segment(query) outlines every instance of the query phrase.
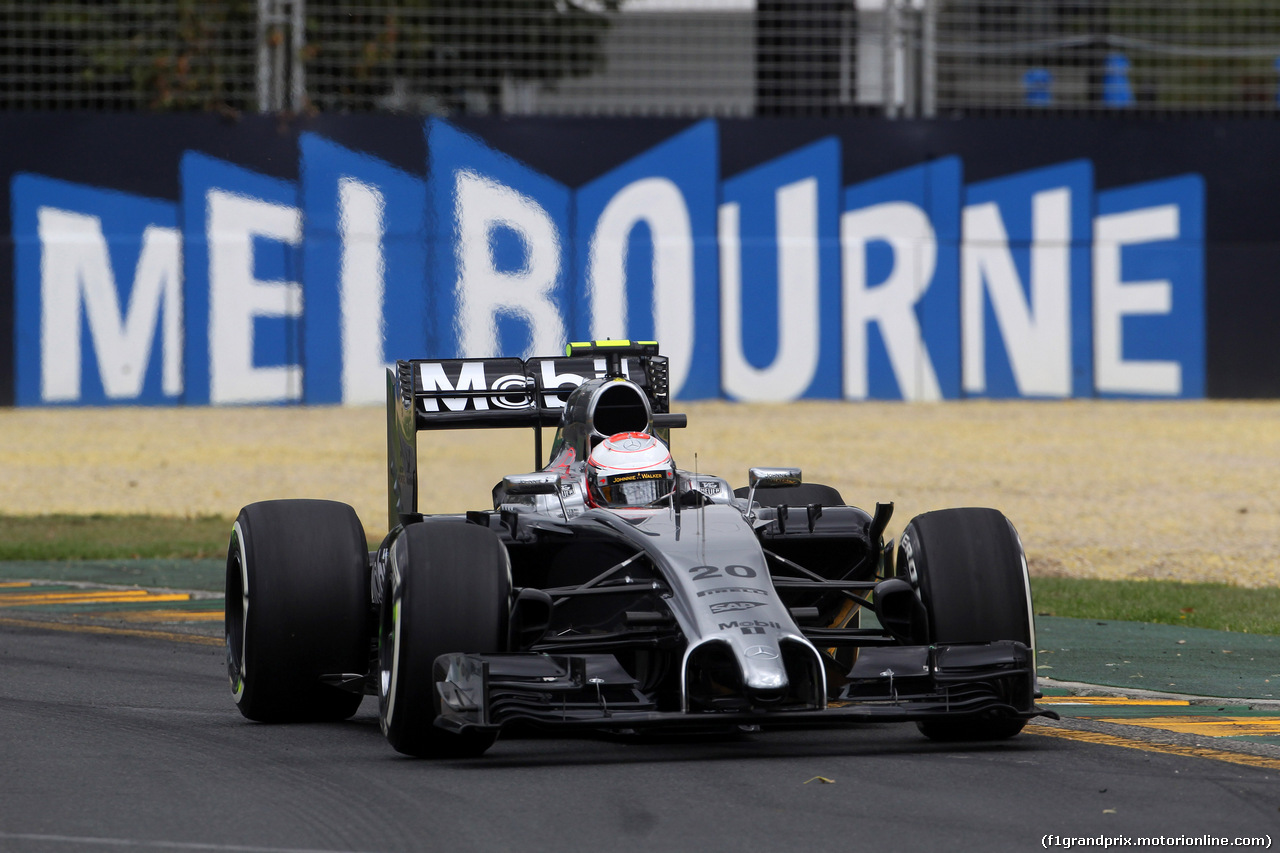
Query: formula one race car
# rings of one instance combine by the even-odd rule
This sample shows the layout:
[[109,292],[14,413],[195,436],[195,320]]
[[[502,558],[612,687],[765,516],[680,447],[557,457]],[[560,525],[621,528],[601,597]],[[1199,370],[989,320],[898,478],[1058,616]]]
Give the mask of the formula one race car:
[[[669,454],[669,430],[685,426],[685,416],[670,413],[666,361],[654,343],[606,341],[569,345],[566,357],[399,361],[388,373],[388,471],[390,532],[375,552],[368,552],[362,525],[350,506],[327,501],[287,500],[254,503],[241,510],[231,534],[226,577],[226,645],[232,694],[244,717],[262,721],[340,720],[354,715],[364,695],[378,695],[381,728],[396,751],[417,756],[478,756],[509,726],[634,731],[663,727],[727,730],[916,720],[924,735],[941,740],[999,739],[1017,734],[1037,708],[1033,619],[1024,553],[1012,524],[997,510],[970,508],[926,512],[905,526],[896,554],[885,534],[893,504],[877,504],[873,514],[846,504],[834,487],[803,482],[798,468],[751,468],[747,486],[735,490],[720,477],[677,469]],[[479,427],[533,427],[538,471],[505,477],[493,490],[493,508],[450,515],[418,514],[418,431]],[[541,426],[559,426],[544,465]]]

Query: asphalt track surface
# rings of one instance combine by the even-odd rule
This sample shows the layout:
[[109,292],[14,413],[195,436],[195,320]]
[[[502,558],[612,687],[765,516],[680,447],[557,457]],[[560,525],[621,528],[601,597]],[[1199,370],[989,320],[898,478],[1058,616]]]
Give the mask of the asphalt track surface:
[[1280,842],[1280,752],[1261,742],[1227,752],[1205,744],[1213,740],[1164,730],[1144,740],[1141,727],[1102,721],[1118,712],[1104,705],[1004,743],[972,746],[933,745],[908,724],[881,724],[826,731],[770,731],[734,739],[680,738],[638,741],[606,737],[517,737],[502,740],[481,760],[437,762],[408,759],[393,753],[380,733],[371,699],[353,721],[341,724],[272,726],[245,722],[229,701],[222,648],[209,636],[6,618],[0,622],[0,850],[10,853],[117,850],[300,851],[670,850],[715,851],[837,849],[1025,850],[1041,848],[1045,837],[1258,837]]

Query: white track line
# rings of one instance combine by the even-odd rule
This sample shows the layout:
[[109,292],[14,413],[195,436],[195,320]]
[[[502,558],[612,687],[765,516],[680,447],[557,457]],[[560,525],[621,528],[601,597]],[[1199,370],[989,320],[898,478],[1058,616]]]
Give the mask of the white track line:
[[0,841],[24,841],[60,844],[93,845],[127,848],[214,851],[222,853],[360,853],[360,851],[304,848],[287,848],[170,841],[151,841],[136,839],[100,838],[39,834],[9,833],[0,832]]

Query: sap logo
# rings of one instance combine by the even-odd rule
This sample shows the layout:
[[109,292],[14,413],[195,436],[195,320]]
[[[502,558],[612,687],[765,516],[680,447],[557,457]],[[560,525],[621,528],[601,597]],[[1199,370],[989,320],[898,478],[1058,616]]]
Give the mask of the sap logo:
[[710,612],[714,614],[718,613],[748,610],[757,607],[762,606],[763,602],[732,601],[728,602],[717,603],[710,605]]
[[724,594],[747,594],[768,595],[767,591],[763,589],[742,587],[728,587],[701,591],[697,592],[697,597]]

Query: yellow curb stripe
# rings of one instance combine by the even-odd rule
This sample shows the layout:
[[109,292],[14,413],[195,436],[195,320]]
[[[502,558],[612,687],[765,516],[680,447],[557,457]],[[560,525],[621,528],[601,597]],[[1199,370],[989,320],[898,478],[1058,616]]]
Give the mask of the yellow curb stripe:
[[0,589],[15,588],[30,588],[33,584],[30,582],[0,582]]
[[113,635],[165,640],[184,643],[220,647],[225,645],[225,638],[140,629],[127,629],[96,625],[74,624],[10,618],[0,618],[0,626],[30,628],[102,635]]
[[113,618],[117,618],[127,622],[197,622],[210,621],[223,622],[225,618],[224,611],[220,609],[215,611],[179,610],[162,610],[130,611],[115,612],[111,614]]
[[1037,704],[1058,706],[1071,705],[1112,706],[1187,706],[1191,704],[1189,700],[1169,699],[1137,699],[1114,696],[1070,696],[1068,697],[1047,697],[1037,700]]
[[1154,728],[1184,734],[1219,737],[1280,735],[1280,718],[1256,717],[1196,716],[1170,717],[1127,719],[1106,719],[1101,721],[1106,722]]
[[1268,769],[1280,769],[1280,759],[1199,747],[1154,743],[1120,736],[1088,731],[1071,730],[1038,725],[1029,725],[1023,730],[1030,734],[1069,740],[1189,757],[1194,757]]
[[36,600],[55,600],[69,598],[81,598],[86,600],[103,599],[131,599],[144,598],[149,595],[148,590],[102,590],[75,589],[71,590],[40,591],[7,593],[0,594],[0,602],[16,602],[23,603]]
[[103,603],[160,603],[190,600],[190,594],[153,594],[146,591],[122,591],[118,592],[76,592],[13,594],[0,595],[0,607],[15,607],[53,605],[69,605]]

